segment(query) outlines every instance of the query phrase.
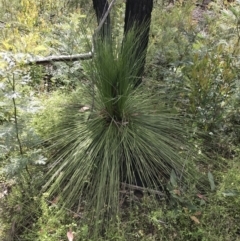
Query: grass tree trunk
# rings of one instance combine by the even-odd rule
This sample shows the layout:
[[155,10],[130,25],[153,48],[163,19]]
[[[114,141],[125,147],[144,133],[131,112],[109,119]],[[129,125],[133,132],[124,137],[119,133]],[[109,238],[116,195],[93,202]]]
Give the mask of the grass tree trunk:
[[[93,0],[93,6],[96,13],[98,24],[99,24],[101,20],[104,16],[109,6],[108,1],[106,0]],[[110,16],[108,15],[101,30],[101,36],[104,37],[109,36],[110,34]]]
[[151,18],[151,14],[153,7],[153,0],[126,0],[125,21],[124,32],[126,36],[126,34],[132,27],[136,28],[140,27],[143,31],[141,33],[139,40],[141,44],[136,44],[137,52],[136,61],[139,61],[137,56],[144,56],[141,60],[141,67],[136,77],[136,84],[134,85],[138,86],[142,81],[142,77],[143,75],[145,62],[148,43],[150,26]]

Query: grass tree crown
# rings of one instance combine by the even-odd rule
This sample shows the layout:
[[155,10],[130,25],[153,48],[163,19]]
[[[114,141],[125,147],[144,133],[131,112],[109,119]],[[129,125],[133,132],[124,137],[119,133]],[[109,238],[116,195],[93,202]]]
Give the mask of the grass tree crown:
[[45,186],[53,195],[61,195],[64,204],[69,208],[75,208],[84,203],[90,209],[96,223],[107,216],[109,220],[119,212],[119,198],[120,184],[124,182],[139,185],[153,189],[158,189],[164,179],[168,178],[173,169],[177,173],[184,172],[184,160],[179,153],[184,148],[185,134],[180,118],[167,109],[165,103],[161,101],[161,96],[157,98],[151,95],[143,85],[135,89],[136,77],[141,66],[143,57],[136,52],[136,45],[140,44],[140,31],[133,29],[127,33],[121,46],[109,39],[96,41],[96,52],[93,59],[86,70],[92,87],[85,87],[73,93],[68,105],[64,107],[57,128],[58,132],[53,133],[52,144],[50,148],[53,156],[48,175],[48,180]]

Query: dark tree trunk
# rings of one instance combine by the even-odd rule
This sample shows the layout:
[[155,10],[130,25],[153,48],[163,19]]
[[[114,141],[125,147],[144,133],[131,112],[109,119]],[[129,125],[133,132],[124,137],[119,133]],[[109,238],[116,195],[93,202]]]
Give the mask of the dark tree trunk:
[[143,56],[142,63],[142,65],[137,76],[136,77],[136,86],[138,86],[142,81],[142,77],[143,75],[146,56],[146,53],[148,44],[149,34],[151,19],[151,15],[153,7],[153,0],[127,0],[126,4],[125,19],[124,33],[126,34],[128,30],[132,28],[133,27],[138,27],[143,28],[143,31],[139,39],[140,43],[135,46],[138,48],[136,52],[137,52],[139,56]]
[[[106,0],[93,0],[93,6],[96,13],[97,19],[98,24],[99,24],[101,20],[104,16],[109,6],[108,1]],[[101,30],[101,36],[104,37],[109,36],[110,34],[110,15],[108,15],[107,19],[105,21],[103,26]]]

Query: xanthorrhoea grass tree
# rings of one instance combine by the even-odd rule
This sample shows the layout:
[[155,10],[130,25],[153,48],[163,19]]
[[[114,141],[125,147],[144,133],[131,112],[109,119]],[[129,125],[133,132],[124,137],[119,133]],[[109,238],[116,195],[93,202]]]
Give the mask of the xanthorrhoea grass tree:
[[121,182],[127,182],[131,184],[136,184],[153,189],[158,189],[163,177],[169,177],[172,170],[185,176],[184,159],[179,153],[185,147],[185,132],[180,118],[167,109],[165,103],[157,97],[152,96],[144,86],[134,87],[136,82],[136,76],[142,63],[141,56],[136,57],[135,47],[139,44],[140,31],[133,30],[128,32],[121,46],[117,46],[114,42],[109,39],[97,41],[95,48],[96,52],[88,70],[89,78],[92,83],[92,88],[86,88],[73,94],[72,98],[68,106],[64,107],[57,129],[53,136],[51,150],[54,154],[50,169],[46,186],[53,195],[61,195],[64,203],[68,208],[76,207],[83,199],[86,206],[94,216],[96,223],[104,217],[112,218],[119,212],[119,191]]

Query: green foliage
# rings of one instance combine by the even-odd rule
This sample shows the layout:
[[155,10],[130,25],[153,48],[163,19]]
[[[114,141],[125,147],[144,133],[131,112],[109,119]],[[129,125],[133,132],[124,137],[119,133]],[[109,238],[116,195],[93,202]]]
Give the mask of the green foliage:
[[[73,230],[78,230],[75,236],[75,240],[104,240],[108,241],[113,240],[119,240],[124,241],[130,240],[134,241],[157,240],[161,241],[174,240],[216,240],[238,240],[238,220],[239,218],[237,206],[235,206],[239,201],[239,197],[235,197],[235,202],[232,202],[223,197],[221,193],[218,193],[221,195],[212,194],[207,197],[203,195],[195,198],[194,209],[192,207],[184,205],[177,205],[170,207],[167,200],[163,200],[156,202],[153,196],[144,195],[144,197],[140,198],[135,197],[135,200],[132,204],[132,208],[130,209],[125,206],[121,208],[122,213],[121,217],[116,217],[115,221],[110,223],[109,227],[104,232],[104,237],[98,237],[97,239],[87,238],[86,234],[91,230],[91,221],[84,219],[84,223],[80,221],[77,227],[73,228]],[[208,204],[201,205],[197,204],[200,199],[206,199]]]
[[27,124],[31,115],[38,109],[34,102],[34,97],[31,92],[28,85],[31,79],[26,69],[22,68],[17,59],[12,54],[5,54],[1,60],[1,70],[0,75],[1,83],[0,98],[4,106],[0,128],[0,153],[1,169],[0,171],[1,179],[3,179],[6,195],[2,195],[4,190],[1,189],[0,209],[1,211],[0,222],[3,223],[0,237],[7,238],[3,240],[16,240],[25,230],[30,228],[36,217],[38,211],[37,197],[39,193],[40,181],[42,178],[42,170],[47,158],[42,150],[36,146],[40,140],[33,128],[28,128]]
[[65,239],[67,229],[71,229],[76,227],[76,223],[72,220],[72,216],[65,211],[60,209],[57,204],[54,200],[52,202],[48,200],[48,194],[44,193],[40,199],[38,199],[39,211],[40,214],[32,226],[31,233],[28,229],[22,236],[22,238],[27,241],[27,240],[46,241],[50,240],[53,241],[57,241],[61,239]]
[[[133,88],[141,57],[135,62],[132,45],[138,44],[133,32],[122,46],[124,3],[117,1],[111,13],[113,27],[113,42],[100,42],[95,46],[96,52],[93,61],[68,63],[56,63],[50,66],[23,66],[24,62],[38,56],[81,53],[89,50],[89,40],[95,27],[90,16],[94,14],[90,1],[67,1],[0,0],[0,138],[0,240],[66,240],[67,231],[74,231],[74,241],[147,240],[239,240],[240,203],[239,174],[240,109],[239,54],[239,3],[233,3],[227,6],[220,1],[212,2],[204,15],[196,18],[195,6],[181,1],[171,8],[157,1],[153,14],[149,49],[143,85],[137,89]],[[164,200],[151,195],[145,190],[139,198],[136,191],[122,189],[119,184],[124,181],[158,190],[164,188],[167,195]],[[206,186],[196,184],[191,175],[194,165],[206,176],[198,178]],[[194,144],[199,152],[198,158],[194,156],[194,147],[189,151],[186,140]],[[46,182],[46,172],[50,194],[42,193],[42,184]],[[94,238],[97,225],[100,236]],[[208,159],[201,155],[202,151],[212,158]],[[47,141],[40,145],[42,138]]]
[[61,119],[62,108],[66,107],[69,101],[69,96],[63,91],[56,91],[51,93],[51,95],[47,94],[49,93],[43,94],[38,100],[40,104],[41,101],[41,107],[31,119],[31,124],[32,126],[39,135],[46,139],[50,138],[53,130],[57,131],[57,122],[58,124],[60,117]]
[[219,192],[225,197],[238,197],[236,198],[232,198],[231,202],[232,201],[238,201],[240,192],[239,181],[240,183],[239,170],[239,163],[237,162],[235,163],[233,163],[231,167],[229,169],[227,173],[222,174],[223,181]]
[[42,179],[42,174],[39,172],[35,172],[35,176],[31,180],[27,174],[22,172],[16,180],[6,182],[8,189],[9,193],[4,197],[0,199],[0,209],[4,210],[4,212],[1,212],[1,217],[0,222],[5,224],[1,228],[2,233],[1,238],[5,240],[13,241],[18,239],[26,230],[31,230],[33,224],[40,213],[39,206],[39,197],[38,199],[40,185],[39,185]]
[[[25,129],[29,116],[35,112],[39,108],[34,101],[34,97],[29,89],[28,84],[31,80],[30,76],[25,70],[20,68],[13,56],[9,55],[5,55],[5,62],[2,62],[7,66],[3,68],[0,74],[2,87],[0,93],[0,97],[5,108],[2,117],[0,129],[1,137],[1,158],[8,156],[12,172],[15,173],[15,168],[26,167],[27,164],[35,161],[37,150],[35,149],[29,150],[40,141],[33,129]],[[28,102],[30,98],[31,102]],[[6,164],[6,159],[4,163]]]
[[[92,19],[86,19],[86,14],[89,11],[77,8],[72,11],[68,11],[67,3],[63,2],[55,3],[51,0],[37,2],[30,0],[18,0],[8,4],[2,0],[0,3],[7,13],[0,13],[0,19],[3,24],[1,29],[0,44],[1,51],[1,55],[10,55],[24,62],[48,55],[75,54],[81,52],[89,51],[89,40],[91,40],[93,30],[88,27],[91,23]],[[47,67],[31,66],[29,71],[32,78],[31,86],[34,86],[39,92],[55,90],[60,87],[66,86],[73,89],[82,78],[82,70],[80,64],[76,63],[58,63],[51,67]],[[9,13],[12,17],[6,17]],[[0,63],[1,68],[2,63]]]
[[[239,125],[238,121],[239,113],[239,102],[238,98],[239,88],[239,62],[237,56],[239,49],[239,37],[238,30],[239,6],[237,5],[229,10],[222,10],[222,14],[218,14],[213,11],[204,15],[198,8],[193,13],[192,5],[187,4],[184,7],[161,11],[162,21],[163,23],[160,28],[154,27],[160,25],[158,18],[159,14],[153,18],[153,45],[150,48],[151,53],[155,51],[155,56],[149,64],[153,69],[152,74],[158,81],[153,83],[154,88],[157,84],[159,89],[153,88],[154,92],[160,93],[165,92],[169,93],[166,99],[170,106],[176,106],[183,115],[190,117],[191,121],[187,124],[198,133],[200,133],[204,151],[208,153],[216,152],[224,156],[231,157],[233,152],[231,143],[238,143],[238,133]],[[193,14],[200,14],[197,25],[193,18]],[[221,11],[219,8],[215,11]],[[213,4],[213,8],[217,7]]]

